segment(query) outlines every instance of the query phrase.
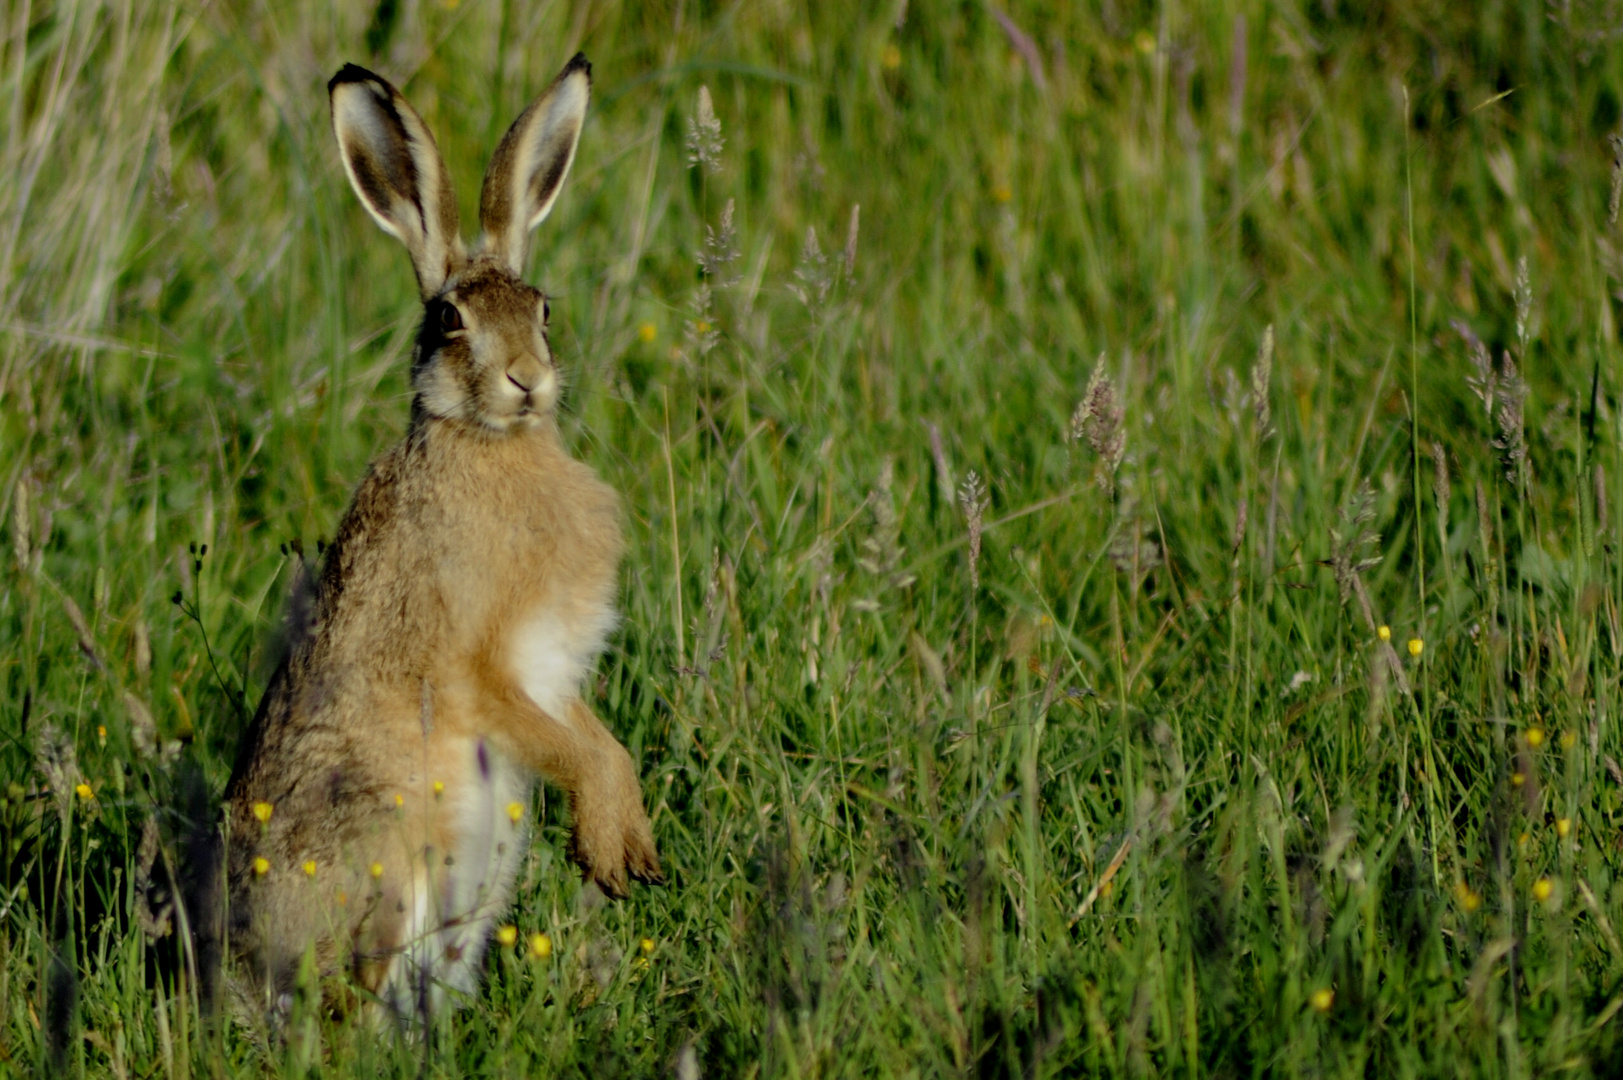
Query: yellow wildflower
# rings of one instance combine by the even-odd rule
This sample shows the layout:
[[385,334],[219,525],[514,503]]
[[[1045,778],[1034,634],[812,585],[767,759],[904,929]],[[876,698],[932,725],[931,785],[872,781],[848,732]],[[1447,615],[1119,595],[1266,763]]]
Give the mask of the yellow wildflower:
[[505,924],[498,929],[495,936],[498,942],[503,946],[511,946],[517,941],[518,935],[518,931],[516,927],[510,924]]
[[303,863],[302,868],[307,877],[313,878],[316,874],[317,870],[317,863],[313,860],[307,860]]
[[376,861],[371,864],[370,870],[370,874],[373,879],[380,879],[384,871],[383,865],[380,861]]
[[94,793],[92,788],[88,783],[80,782],[74,789],[79,798],[87,801],[93,798]]
[[1391,630],[1389,626],[1383,624],[1377,628],[1377,635],[1380,641],[1385,642],[1390,641],[1391,635]]
[[1422,639],[1418,638],[1410,638],[1407,644],[1408,651],[1411,656],[1417,658],[1422,654],[1424,647],[1424,643]]
[[519,823],[523,816],[524,810],[523,804],[518,801],[512,801],[507,808],[507,813],[511,821],[515,826]]
[[1328,1013],[1334,1004],[1334,991],[1329,988],[1320,988],[1312,993],[1309,998],[1309,1004],[1316,1011],[1320,1013]]
[[1541,877],[1535,881],[1532,887],[1532,894],[1536,900],[1543,902],[1548,900],[1553,893],[1553,884],[1549,878]]
[[638,330],[639,339],[644,343],[651,343],[657,338],[657,327],[652,321],[642,323]]
[[1572,828],[1572,823],[1570,818],[1563,817],[1558,819],[1555,823],[1556,830],[1559,837],[1565,838],[1570,835]]
[[268,859],[262,856],[257,856],[253,861],[253,870],[256,875],[262,876],[269,872],[270,865]]
[[262,823],[268,823],[273,814],[273,804],[263,801],[258,801],[253,804],[252,809],[252,813],[255,818]]
[[534,958],[543,960],[551,956],[552,950],[552,941],[546,933],[538,932],[531,935],[529,939],[529,951]]
[[1530,728],[1526,733],[1526,740],[1529,747],[1535,749],[1539,748],[1543,743],[1545,739],[1545,733],[1543,729],[1538,727]]

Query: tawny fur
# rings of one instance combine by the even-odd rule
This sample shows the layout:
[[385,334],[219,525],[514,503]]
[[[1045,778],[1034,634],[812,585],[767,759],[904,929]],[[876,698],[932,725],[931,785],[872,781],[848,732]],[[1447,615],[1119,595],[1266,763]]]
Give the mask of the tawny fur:
[[545,334],[543,295],[518,279],[524,233],[511,216],[543,217],[572,158],[589,70],[579,57],[509,132],[486,180],[483,244],[464,254],[443,166],[422,122],[384,80],[349,66],[333,81],[335,124],[352,181],[370,213],[408,244],[426,305],[413,373],[417,395],[407,437],[371,465],[340,525],[293,646],[261,702],[227,791],[230,950],[246,960],[258,992],[287,995],[310,948],[322,974],[347,970],[368,990],[407,1013],[444,988],[470,990],[490,926],[505,909],[527,838],[528,797],[536,775],[545,776],[567,791],[573,816],[572,856],[607,893],[623,896],[629,876],[657,882],[660,870],[635,765],[578,694],[612,624],[618,564],[624,550],[617,495],[564,449],[555,419],[557,380]]

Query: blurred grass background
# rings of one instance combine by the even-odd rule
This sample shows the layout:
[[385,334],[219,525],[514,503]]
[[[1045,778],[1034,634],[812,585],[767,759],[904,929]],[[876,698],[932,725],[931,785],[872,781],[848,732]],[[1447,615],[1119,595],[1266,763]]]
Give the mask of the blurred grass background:
[[[344,5],[4,1],[0,18],[0,517],[10,542],[0,583],[0,1068],[17,1074],[786,1076],[1613,1075],[1623,1055],[1620,595],[1616,177],[1623,11],[1615,2],[1066,4],[388,0]],[[404,430],[416,305],[408,260],[365,216],[344,183],[330,133],[324,81],[347,59],[394,79],[436,131],[469,217],[486,156],[508,122],[578,48],[595,66],[593,111],[568,188],[535,244],[531,278],[550,292],[572,444],[625,495],[630,536],[620,629],[593,693],[607,721],[639,757],[671,886],[597,904],[562,858],[568,817],[550,795],[513,919],[518,944],[493,950],[485,991],[424,1040],[384,1040],[302,1005],[284,1043],[235,1021],[210,1034],[183,979],[161,965],[144,883],[175,848],[169,806],[190,761],[218,792],[266,674],[295,541],[313,556],[368,460]],[[700,86],[709,91],[722,142],[691,163]]]

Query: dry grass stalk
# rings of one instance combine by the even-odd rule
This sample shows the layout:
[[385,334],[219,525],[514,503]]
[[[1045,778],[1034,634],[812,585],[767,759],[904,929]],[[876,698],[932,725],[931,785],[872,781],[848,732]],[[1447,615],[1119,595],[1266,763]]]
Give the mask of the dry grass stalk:
[[967,522],[969,542],[969,563],[972,591],[979,591],[979,563],[982,547],[983,516],[987,505],[985,485],[973,469],[967,476],[959,493],[959,500]]
[[1273,325],[1269,324],[1266,328],[1251,375],[1252,404],[1256,423],[1256,435],[1259,441],[1269,438],[1274,432],[1271,423],[1271,413],[1269,392],[1275,339]]

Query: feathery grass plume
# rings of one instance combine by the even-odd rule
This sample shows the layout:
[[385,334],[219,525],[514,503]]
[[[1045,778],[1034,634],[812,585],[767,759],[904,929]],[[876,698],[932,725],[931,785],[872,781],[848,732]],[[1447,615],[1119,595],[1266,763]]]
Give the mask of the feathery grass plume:
[[1455,319],[1450,324],[1466,343],[1474,374],[1467,376],[1467,385],[1482,403],[1489,422],[1493,420],[1498,378],[1487,346],[1464,321]]
[[26,472],[14,483],[12,506],[12,537],[13,553],[19,572],[27,575],[30,570],[31,558],[29,498],[30,481]]
[[1247,403],[1247,395],[1238,376],[1232,368],[1225,367],[1223,370],[1224,382],[1222,404],[1229,417],[1232,426],[1238,429]]
[[40,727],[36,748],[36,764],[46,780],[57,806],[58,812],[63,821],[67,820],[75,788],[81,781],[75,747],[71,738],[54,723],[48,721]]
[[1433,441],[1432,452],[1434,467],[1434,493],[1437,511],[1439,532],[1446,543],[1448,531],[1449,506],[1451,498],[1451,486],[1445,451],[1439,442]]
[[1077,442],[1085,441],[1099,458],[1102,466],[1095,476],[1100,487],[1109,492],[1114,490],[1114,476],[1124,456],[1125,442],[1124,418],[1125,409],[1105,368],[1105,356],[1101,352],[1083,396],[1071,417],[1070,438]]
[[978,564],[981,557],[983,517],[987,507],[986,490],[982,480],[975,471],[970,470],[959,492],[959,501],[965,516],[968,528],[969,550],[969,563],[972,591],[978,591],[979,583]]
[[1274,328],[1270,323],[1265,330],[1251,374],[1251,386],[1252,402],[1256,424],[1256,436],[1259,441],[1265,440],[1275,433],[1271,426],[1271,413],[1269,392],[1274,345]]
[[826,254],[822,250],[814,226],[808,225],[800,257],[794,272],[796,283],[789,284],[789,291],[799,299],[809,309],[815,310],[821,307],[826,300],[832,285],[832,278]]
[[1499,380],[1499,420],[1500,435],[1492,444],[1501,451],[1507,481],[1523,489],[1532,480],[1525,436],[1524,404],[1528,393],[1528,386],[1520,376],[1514,358],[1506,351],[1501,354],[1502,369]]
[[65,613],[75,632],[78,646],[81,653],[97,671],[106,671],[105,665],[101,659],[97,650],[87,621],[80,608],[70,595],[63,591],[60,596]]
[[1532,298],[1527,257],[1523,255],[1518,257],[1515,273],[1514,288],[1514,298],[1516,310],[1516,330],[1521,357],[1526,360]]
[[843,255],[842,268],[844,277],[849,280],[854,272],[856,261],[860,222],[860,204],[853,204],[848,224],[847,236]]
[[720,171],[721,154],[724,144],[720,122],[714,111],[710,92],[707,85],[700,85],[694,112],[689,119],[686,143],[689,167],[699,167],[703,172],[716,173]]
[[[1332,566],[1342,605],[1351,596],[1361,591],[1358,574],[1379,564],[1384,557],[1374,550],[1379,545],[1380,535],[1370,527],[1375,518],[1373,489],[1367,477],[1360,480],[1347,504],[1337,511],[1338,524],[1330,531]],[[1369,622],[1373,631],[1374,623],[1372,611],[1368,611]]]
[[1623,206],[1623,135],[1612,133],[1606,137],[1613,156],[1613,162],[1610,174],[1610,188],[1607,221],[1609,225],[1615,225],[1618,221],[1620,206]]
[[[874,490],[869,493],[868,504],[873,520],[873,531],[861,542],[862,553],[857,558],[858,566],[875,579],[875,593],[903,588],[915,581],[916,576],[902,569],[902,560],[906,549],[899,544],[900,522],[896,511],[894,492],[894,461],[887,456],[882,462]],[[853,608],[865,611],[877,611],[881,605],[876,595],[853,602]]]
[[707,282],[712,283],[719,288],[725,288],[737,283],[738,276],[727,277],[727,272],[732,263],[739,258],[740,252],[737,246],[737,234],[734,222],[735,202],[730,197],[721,212],[718,225],[714,228],[706,224],[704,246],[698,257],[699,265]]
[[700,284],[694,291],[691,301],[693,316],[684,322],[684,337],[685,353],[691,358],[703,358],[719,344],[720,337],[713,312],[713,295],[710,285],[708,281]]

